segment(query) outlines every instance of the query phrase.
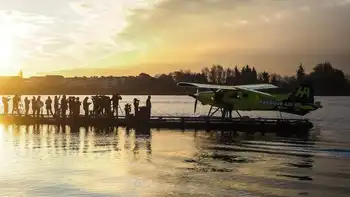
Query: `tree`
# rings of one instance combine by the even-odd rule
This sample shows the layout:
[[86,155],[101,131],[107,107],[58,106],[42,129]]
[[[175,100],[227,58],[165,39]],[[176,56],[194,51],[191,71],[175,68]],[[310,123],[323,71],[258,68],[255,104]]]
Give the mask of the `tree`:
[[209,76],[210,78],[210,71],[208,67],[206,67],[202,69],[201,73],[206,77],[206,81],[210,81],[209,78],[210,80]]
[[251,73],[251,78],[250,79],[251,83],[256,83],[257,81],[257,72],[254,66]]
[[300,82],[304,80],[305,76],[305,70],[301,62],[298,68],[296,76],[297,76],[297,81]]
[[270,76],[268,72],[264,71],[265,72],[259,73],[259,77],[258,77],[260,82],[265,83],[269,83],[270,79]]
[[235,81],[235,76],[234,78],[235,73],[234,75],[234,70],[233,70],[229,68],[227,68],[226,71],[226,84],[229,85],[233,85]]
[[278,81],[277,76],[276,74],[272,74],[270,78],[270,83],[277,86],[278,85]]
[[315,66],[314,71],[309,75],[309,79],[312,83],[314,87],[316,94],[328,96],[329,95],[344,95],[349,86],[344,73],[341,70],[333,68],[333,67],[329,62],[325,62],[319,64]]
[[241,83],[241,74],[237,66],[235,66],[234,70],[235,84],[236,85],[242,84]]
[[225,72],[224,73],[224,68],[220,65],[216,65],[216,84],[221,84],[225,83],[226,79]]
[[209,82],[214,83],[214,84],[217,83],[217,72],[216,67],[217,66],[213,65],[210,70],[209,77]]

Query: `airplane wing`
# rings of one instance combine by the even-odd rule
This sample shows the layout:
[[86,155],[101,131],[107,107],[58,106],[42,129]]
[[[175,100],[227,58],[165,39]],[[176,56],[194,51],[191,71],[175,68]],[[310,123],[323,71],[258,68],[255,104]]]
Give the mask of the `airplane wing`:
[[261,95],[273,97],[271,96],[274,96],[268,93],[262,92],[254,89],[250,89],[243,87],[235,87],[239,90],[249,92],[253,92],[253,93]]
[[233,90],[238,90],[233,86],[217,85],[208,84],[192,83],[184,82],[180,82],[176,85],[183,87],[201,88],[206,89],[216,89]]
[[225,85],[216,85],[206,84],[194,83],[184,82],[180,82],[176,85],[183,87],[203,88],[206,89],[213,89],[232,90],[244,89],[253,90],[257,90],[270,89],[277,88],[279,87],[271,84],[262,84],[244,85],[231,86]]
[[183,87],[203,88],[206,89],[212,89],[231,90],[240,90],[245,91],[252,92],[266,96],[272,96],[271,94],[259,91],[257,90],[270,89],[277,88],[279,87],[271,84],[261,84],[243,85],[232,86],[222,85],[214,85],[208,84],[192,83],[184,82],[180,82],[176,85]]

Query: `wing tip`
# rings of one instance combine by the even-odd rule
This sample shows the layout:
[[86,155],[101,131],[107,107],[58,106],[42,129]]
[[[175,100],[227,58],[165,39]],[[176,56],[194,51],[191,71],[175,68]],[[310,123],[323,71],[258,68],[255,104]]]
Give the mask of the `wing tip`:
[[179,82],[178,81],[177,86],[186,87],[192,87],[196,85],[191,84],[193,83],[183,82]]

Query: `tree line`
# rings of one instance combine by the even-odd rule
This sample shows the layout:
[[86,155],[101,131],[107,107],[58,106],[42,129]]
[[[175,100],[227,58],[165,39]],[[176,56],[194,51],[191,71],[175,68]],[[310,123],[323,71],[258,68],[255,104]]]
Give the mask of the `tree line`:
[[304,66],[301,63],[296,69],[295,75],[291,76],[284,76],[266,71],[262,71],[258,72],[255,67],[247,65],[241,68],[236,66],[232,68],[226,68],[220,65],[214,65],[210,68],[206,67],[201,70],[201,72],[192,72],[189,70],[182,70],[166,74],[157,75],[156,79],[159,83],[163,82],[174,88],[171,84],[175,84],[180,81],[202,83],[225,85],[238,85],[262,83],[270,83],[279,86],[281,92],[290,92],[299,86],[300,83],[307,81],[313,85],[316,95],[325,96],[341,96],[350,95],[350,76],[345,75],[343,71],[333,67],[330,62],[324,62],[316,65],[310,73],[306,73]]
[[[143,95],[147,94],[158,95],[174,95],[187,94],[191,91],[195,90],[176,86],[178,82],[189,82],[228,85],[237,85],[263,83],[270,83],[279,86],[280,89],[270,91],[278,91],[285,93],[293,91],[296,88],[304,81],[308,81],[312,83],[316,95],[323,96],[341,96],[350,95],[350,78],[340,70],[333,67],[330,62],[324,62],[316,65],[310,73],[306,73],[303,65],[301,64],[297,67],[294,75],[290,76],[284,76],[266,71],[259,71],[254,67],[247,65],[240,68],[238,66],[232,67],[224,67],[220,65],[214,65],[204,68],[199,72],[193,72],[189,70],[182,70],[176,71],[166,74],[159,74],[155,76],[151,76],[143,72],[137,76],[113,77],[100,77],[102,80],[96,83],[96,77],[78,77],[73,80],[68,80],[63,84],[55,84],[54,81],[41,82],[37,84],[28,83],[23,80],[17,79],[14,81],[4,81],[0,83],[0,94],[21,94],[19,95],[41,94],[58,95],[56,94],[79,95],[113,94],[117,93],[127,95]],[[78,80],[81,86],[76,86]],[[107,80],[108,86],[103,85]]]

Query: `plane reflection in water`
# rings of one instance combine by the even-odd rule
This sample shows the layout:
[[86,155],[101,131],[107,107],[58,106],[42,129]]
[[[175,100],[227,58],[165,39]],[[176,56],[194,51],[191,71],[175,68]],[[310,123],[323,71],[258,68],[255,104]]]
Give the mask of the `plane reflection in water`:
[[[339,196],[350,192],[346,171],[347,159],[324,154],[325,145],[319,142],[317,136],[310,136],[301,138],[281,137],[273,135],[262,136],[224,132],[209,132],[154,130],[147,128],[139,128],[135,130],[129,130],[121,128],[61,127],[44,125],[36,126],[2,126],[0,128],[0,195],[11,196],[117,196],[222,196],[229,194],[233,196],[296,196],[300,194],[308,194],[312,196],[329,196],[335,193]],[[337,179],[337,175],[344,178]]]

